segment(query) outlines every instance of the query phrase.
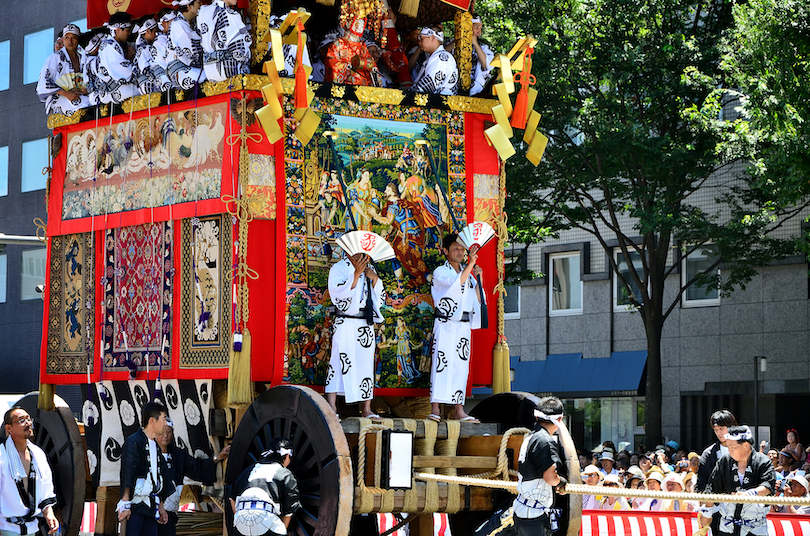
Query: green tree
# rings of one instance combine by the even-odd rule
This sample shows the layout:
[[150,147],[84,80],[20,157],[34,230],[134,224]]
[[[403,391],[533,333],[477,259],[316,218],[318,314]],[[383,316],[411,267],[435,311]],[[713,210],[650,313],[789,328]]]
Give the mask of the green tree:
[[[646,433],[648,445],[662,438],[661,336],[664,324],[688,286],[697,285],[727,293],[751,280],[756,267],[794,250],[795,244],[767,235],[776,222],[770,205],[750,203],[751,176],[732,173],[732,164],[739,158],[732,140],[746,130],[744,122],[719,120],[721,99],[713,90],[722,84],[720,37],[733,21],[730,1],[676,2],[669,0],[554,0],[550,2],[483,0],[476,4],[488,25],[488,38],[504,51],[518,35],[533,34],[539,40],[532,57],[542,129],[551,139],[542,161],[536,169],[519,153],[509,161],[507,210],[512,241],[529,245],[563,229],[584,230],[608,255],[611,271],[640,317],[647,339]],[[709,248],[715,254],[704,270],[687,282],[678,277],[679,260]],[[640,258],[640,269],[620,271],[619,264],[634,266],[633,257]],[[620,251],[618,263],[613,255],[614,246]]]

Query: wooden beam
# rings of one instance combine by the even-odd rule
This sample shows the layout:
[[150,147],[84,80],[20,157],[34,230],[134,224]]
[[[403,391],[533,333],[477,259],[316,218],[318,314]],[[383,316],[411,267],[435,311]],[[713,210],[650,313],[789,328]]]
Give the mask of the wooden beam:
[[[489,435],[492,436],[499,434],[499,423],[477,423],[461,422],[460,438],[466,438]],[[341,420],[341,425],[345,434],[358,434],[360,431],[360,423],[358,418],[346,418]],[[437,439],[447,439],[447,422],[443,421],[438,424]],[[424,422],[421,420],[416,420],[417,427],[414,438],[424,438]],[[393,424],[393,430],[405,430],[403,423],[403,419],[394,419]]]
[[413,456],[413,468],[462,468],[493,469],[497,467],[497,457],[483,456]]

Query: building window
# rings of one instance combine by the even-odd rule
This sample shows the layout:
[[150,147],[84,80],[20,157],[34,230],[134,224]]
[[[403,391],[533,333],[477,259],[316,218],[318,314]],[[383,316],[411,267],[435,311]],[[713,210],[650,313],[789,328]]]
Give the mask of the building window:
[[[682,284],[684,285],[698,275],[709,269],[717,260],[717,251],[716,246],[710,245],[697,248],[682,260],[681,272],[682,274]],[[710,287],[702,287],[692,283],[685,291],[682,296],[682,306],[687,307],[714,306],[720,303],[719,289]],[[720,271],[717,267],[713,272],[719,276]]]
[[0,254],[0,303],[5,303],[6,301],[7,273],[7,254]]
[[505,272],[508,278],[511,276],[515,284],[505,285],[504,308],[504,319],[509,320],[520,319],[520,298],[521,294],[520,287],[520,282],[522,278],[522,274],[525,270],[526,262],[525,250],[511,250],[505,252]]
[[[641,292],[632,275],[632,270],[642,278],[643,276],[643,267],[640,253],[632,249],[628,250],[629,255],[632,262],[632,267],[629,266],[620,249],[614,250],[615,261],[622,276],[632,290],[632,295],[637,303],[641,304],[643,301]],[[619,278],[616,274],[613,274],[613,282],[614,312],[632,310],[631,294],[627,287]]]
[[48,56],[53,53],[54,43],[54,31],[52,27],[41,31],[25,35],[24,40],[24,61],[23,84],[34,83],[38,81],[40,72]]
[[0,91],[9,90],[10,53],[10,41],[8,40],[0,42]]
[[8,196],[8,146],[4,147],[0,147],[0,196]]
[[45,281],[46,255],[46,248],[39,248],[35,249],[22,251],[21,290],[21,300],[27,300],[38,299],[40,295],[36,288],[40,285],[44,285]]
[[582,314],[582,298],[583,288],[581,279],[580,260],[580,253],[565,253],[563,254],[553,254],[549,256],[549,264],[551,269],[549,289],[549,315],[555,315]]
[[46,188],[46,176],[42,174],[42,170],[49,165],[48,152],[48,137],[36,140],[22,143],[22,155],[21,192],[29,192]]

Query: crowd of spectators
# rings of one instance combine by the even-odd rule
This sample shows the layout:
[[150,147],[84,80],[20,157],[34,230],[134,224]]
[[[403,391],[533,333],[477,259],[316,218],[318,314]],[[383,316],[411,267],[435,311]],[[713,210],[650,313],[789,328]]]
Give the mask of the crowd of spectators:
[[[703,491],[717,459],[727,452],[723,440],[729,426],[736,425],[733,416],[728,420],[712,424],[719,441],[705,449],[702,456],[696,451],[688,451],[672,440],[647,451],[643,445],[635,452],[627,450],[617,450],[613,442],[607,440],[589,452],[580,452],[579,459],[583,483],[592,486],[690,493]],[[775,496],[798,497],[807,496],[810,491],[806,473],[810,471],[810,446],[806,450],[799,440],[798,430],[791,429],[786,432],[787,444],[779,450],[771,447],[767,441],[761,441],[759,450],[769,458],[777,475]],[[639,510],[656,511],[698,511],[701,504],[697,501],[665,500],[585,495],[583,499],[583,509]],[[772,512],[810,514],[810,506],[772,506]],[[701,467],[701,456],[705,461]]]
[[[81,109],[100,104],[118,104],[133,96],[176,89],[190,92],[206,80],[221,81],[236,75],[261,72],[262,64],[271,57],[272,47],[261,61],[251,61],[251,38],[249,17],[236,6],[237,0],[175,0],[175,7],[135,20],[126,12],[116,12],[104,26],[82,33],[73,23],[65,26],[41,72],[37,92],[48,113],[71,115]],[[324,35],[309,36],[299,55],[298,44],[283,43],[284,67],[278,71],[281,77],[309,76],[312,81],[401,88],[422,93],[449,95],[458,94],[461,78],[453,52],[453,41],[444,35],[442,24],[409,30],[400,35],[396,29],[396,15],[392,9],[342,12],[339,25]],[[491,76],[494,53],[481,37],[483,22],[475,16],[472,20],[471,82],[470,95],[482,93]],[[272,27],[281,28],[286,17],[274,15],[268,19]]]

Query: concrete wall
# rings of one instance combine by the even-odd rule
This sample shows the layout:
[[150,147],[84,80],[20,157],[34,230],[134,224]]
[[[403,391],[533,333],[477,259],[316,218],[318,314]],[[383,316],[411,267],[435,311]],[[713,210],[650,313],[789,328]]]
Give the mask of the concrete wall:
[[[744,289],[722,298],[719,306],[692,308],[676,307],[665,323],[662,351],[663,401],[662,416],[665,436],[677,439],[681,434],[680,400],[683,393],[702,393],[713,382],[729,383],[743,394],[752,394],[751,388],[754,377],[754,356],[763,355],[768,358],[767,371],[761,377],[764,392],[772,394],[805,393],[810,377],[810,360],[808,356],[808,333],[810,326],[808,311],[808,268],[805,262],[762,267],[758,274]],[[583,315],[548,317],[547,285],[542,281],[522,285],[520,320],[506,320],[506,333],[511,355],[527,360],[545,359],[547,354],[582,353],[585,358],[608,357],[611,351],[646,350],[646,341],[640,315],[630,312],[612,312],[611,279],[599,279],[583,283]],[[760,412],[762,424],[767,423],[776,409],[765,402]],[[671,297],[679,284],[677,274],[666,286]]]

